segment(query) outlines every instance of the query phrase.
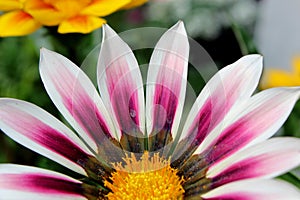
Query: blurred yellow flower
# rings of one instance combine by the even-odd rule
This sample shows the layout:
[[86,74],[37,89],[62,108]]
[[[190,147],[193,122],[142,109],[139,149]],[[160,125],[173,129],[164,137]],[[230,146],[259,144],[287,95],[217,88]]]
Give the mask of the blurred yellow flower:
[[8,11],[8,12],[0,16],[0,37],[15,36],[19,36],[29,34],[41,27],[41,24],[31,16],[31,15],[24,11],[24,2],[27,0],[4,0],[0,1],[0,10],[3,11]]
[[6,0],[1,2],[0,3],[0,11],[4,11],[4,14],[0,16],[0,37],[15,36],[19,36],[29,34],[33,32],[42,26],[58,26],[58,33],[88,33],[102,26],[106,21],[101,17],[106,16],[120,9],[129,9],[143,4],[148,0]]
[[292,61],[292,71],[288,71],[281,69],[274,69],[276,68],[266,70],[264,73],[263,79],[260,86],[263,89],[272,88],[270,87],[290,86],[300,86],[300,56],[296,56]]

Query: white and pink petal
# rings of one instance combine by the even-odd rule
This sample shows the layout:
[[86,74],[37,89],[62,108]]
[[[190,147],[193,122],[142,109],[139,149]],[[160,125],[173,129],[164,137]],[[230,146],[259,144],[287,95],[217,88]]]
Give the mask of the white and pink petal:
[[300,199],[300,190],[294,186],[286,182],[277,180],[266,180],[263,179],[259,180],[247,180],[234,182],[224,185],[213,190],[201,196],[202,200],[221,200],[219,199],[226,200],[270,200],[268,199],[277,200],[293,200]]
[[289,115],[295,103],[298,99],[300,94],[300,88],[294,87],[296,88],[274,88],[263,91],[255,95],[249,99],[239,107],[235,107],[230,114],[225,117],[224,122],[214,129],[210,134],[203,142],[196,151],[196,153],[201,153],[206,156],[208,163],[215,164],[228,157],[234,153],[240,150],[265,140],[272,136],[283,124]]
[[147,78],[146,107],[147,133],[154,135],[162,130],[172,134],[174,138],[176,136],[182,113],[186,91],[189,50],[190,48],[183,22],[180,21],[168,30],[160,39],[156,45],[150,60]]
[[34,199],[45,200],[61,199],[78,200],[83,200],[87,199],[85,196],[85,192],[81,182],[62,174],[43,169],[38,168],[12,164],[0,164],[0,200],[30,200]]
[[85,73],[71,61],[59,54],[43,48],[41,49],[40,68],[40,74],[47,92],[51,99],[62,114],[88,145],[94,152],[98,151],[97,146],[105,139],[115,137],[114,133],[116,132],[110,117],[96,89]]
[[217,187],[224,184],[235,181],[244,179],[259,178],[272,178],[279,175],[289,171],[300,164],[300,139],[296,138],[290,138],[286,137],[284,138],[274,138],[250,147],[241,151],[213,166],[208,169],[207,174],[207,178],[210,178],[212,181],[212,187]]
[[55,161],[76,172],[86,175],[86,173],[83,168],[84,163],[88,161],[92,154],[80,139],[68,128],[58,120],[48,113],[40,108],[30,103],[20,100],[5,98],[0,98],[0,129],[15,141],[36,152]]
[[187,138],[199,144],[209,135],[211,131],[219,125],[219,129],[223,127],[223,119],[231,110],[234,106],[243,104],[252,94],[256,88],[262,71],[262,57],[259,55],[249,55],[243,57],[234,63],[223,68],[215,75],[212,78],[206,85],[196,100],[188,116],[180,138],[181,139]]
[[142,77],[138,64],[132,51],[128,45],[107,25],[103,25],[103,39],[98,62],[97,73],[99,92],[106,106],[110,112],[118,129],[118,137],[121,138],[122,133],[133,134],[136,132],[140,132],[144,134],[145,121],[144,116],[144,97]]

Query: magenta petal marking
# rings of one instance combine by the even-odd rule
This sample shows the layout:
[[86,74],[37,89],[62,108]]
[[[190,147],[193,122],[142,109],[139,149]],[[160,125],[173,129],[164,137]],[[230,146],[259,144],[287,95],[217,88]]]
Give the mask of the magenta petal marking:
[[65,97],[64,99],[64,103],[65,105],[71,113],[74,118],[85,131],[99,144],[100,144],[103,139],[103,137],[107,137],[110,138],[111,136],[107,125],[100,112],[96,106],[94,102],[85,95],[75,94],[74,92],[73,97],[74,98]]
[[194,141],[197,146],[202,142],[209,132],[209,131],[211,128],[212,119],[211,121],[212,113],[212,106],[213,106],[209,100],[208,100],[201,109],[198,113],[194,121],[191,125],[188,131],[189,133],[188,137]]
[[[138,64],[131,49],[108,25],[103,25],[103,41],[98,61],[98,86],[104,102],[112,113],[115,120],[115,124],[119,130],[124,133],[131,134],[134,132],[144,132],[144,105],[143,86],[141,74]],[[120,133],[117,134],[121,137]]]
[[[168,60],[167,58],[173,55],[168,55],[165,62],[169,62],[164,65],[160,68],[156,82],[154,91],[153,108],[154,108],[153,113],[153,129],[156,131],[162,128],[166,130],[171,130],[175,116],[177,112],[180,99],[180,94],[182,85],[184,81],[182,75],[183,72],[178,69],[169,69],[168,66],[173,65],[169,64],[174,62]],[[182,63],[175,63],[175,66],[179,65]],[[182,66],[184,66],[183,62]]]
[[[271,129],[281,116],[285,116],[288,108],[282,103],[275,100],[276,104],[272,103],[268,100],[245,115],[236,121],[224,130],[220,135],[210,146],[206,151],[208,160],[207,162],[216,163],[236,152],[248,144],[271,127]],[[280,96],[276,98],[281,98]]]
[[[81,127],[99,144],[102,140],[103,137],[111,137],[108,127],[100,112],[95,103],[82,87],[79,81],[80,77],[77,77],[78,81],[71,82],[73,85],[62,85],[58,82],[53,81],[54,84],[62,98],[63,103],[70,113]],[[62,68],[61,75],[66,80],[71,80],[75,79],[76,80],[70,72],[64,68]],[[55,80],[55,77],[52,79]],[[55,76],[55,74],[51,75]]]
[[[274,151],[247,158],[236,163],[232,165],[217,175],[212,178],[213,187],[218,187],[227,183],[243,179],[252,178],[269,177],[273,177],[278,175],[291,168],[296,164],[299,163],[299,151],[291,149],[283,152],[279,150],[279,151],[274,150]],[[280,149],[280,147],[277,148]]]
[[150,61],[147,79],[147,100],[146,105],[149,118],[147,126],[147,131],[152,135],[162,131],[167,133],[165,135],[177,136],[177,133],[179,124],[181,117],[186,91],[187,74],[187,70],[189,51],[189,43],[184,26],[182,22],[178,22],[162,36],[156,45]]
[[264,170],[267,170],[264,168],[260,169],[260,167],[263,167],[259,161],[259,160],[264,158],[259,157],[253,157],[255,158],[248,159],[241,162],[239,162],[233,165],[212,179],[213,184],[211,186],[215,188],[225,184],[231,182],[243,179],[258,177],[266,173]]
[[50,150],[51,150],[80,165],[81,165],[88,159],[88,155],[80,149],[80,148],[67,138],[59,133],[55,130],[49,127],[39,127],[38,129],[37,127],[37,132],[41,135],[35,135],[31,136],[27,135],[33,140],[44,146]]
[[[237,151],[252,140],[256,135],[258,133],[251,129],[251,128],[247,122],[248,121],[244,119],[236,122],[230,126],[226,129],[224,131],[216,142],[217,143],[214,143],[207,149],[208,153],[206,157],[208,162],[212,164],[212,163],[216,163],[228,156]],[[206,152],[203,153],[206,154]]]
[[[199,145],[203,142],[206,137],[221,121],[227,113],[229,109],[230,109],[232,105],[231,103],[226,101],[227,100],[222,101],[221,99],[227,98],[221,94],[219,94],[218,98],[216,94],[213,94],[207,98],[201,107],[196,115],[193,119],[193,121],[188,127],[187,131],[185,131],[184,136],[181,136],[182,138],[187,137],[194,140],[195,145]],[[197,106],[196,104],[193,106]]]
[[168,88],[163,86],[164,85],[156,85],[155,91],[154,104],[155,105],[161,105],[159,106],[155,106],[154,109],[154,116],[153,123],[156,130],[156,131],[160,131],[162,129],[166,129],[164,130],[170,131],[171,129],[178,104],[178,99],[176,95],[169,89]]
[[225,194],[217,197],[207,198],[201,198],[204,200],[254,200],[263,199],[258,197],[260,196],[258,195],[257,194],[255,198],[252,197],[254,196],[250,196],[246,194],[238,193],[232,193],[230,194]]
[[[115,115],[119,125],[123,132],[131,134],[133,130],[139,130],[140,123],[139,118],[140,118],[139,114],[138,89],[136,85],[130,80],[134,79],[130,71],[129,67],[125,67],[128,65],[123,58],[119,58],[123,61],[119,61],[118,65],[115,62],[106,69],[107,81],[108,89],[113,110],[117,114]],[[126,70],[123,73],[122,70]],[[122,65],[122,67],[118,66]]]
[[[23,113],[16,109],[12,108],[9,110],[14,113],[14,115],[10,115],[6,118],[2,119],[4,123],[11,127],[16,131],[29,138],[35,142],[52,151],[79,165],[84,163],[83,162],[87,160],[89,155],[82,150],[79,146],[74,143],[68,138],[61,133],[47,125],[38,119],[32,116]],[[17,115],[18,122],[17,124],[14,118]]]
[[51,177],[43,175],[33,174],[23,174],[25,175],[17,174],[3,174],[2,176],[1,174],[1,179],[6,181],[1,182],[1,187],[8,189],[9,189],[32,192],[52,194],[58,195],[59,194],[63,195],[64,194],[71,194],[83,196],[83,190],[81,186],[81,183],[77,182],[72,182],[61,178]]

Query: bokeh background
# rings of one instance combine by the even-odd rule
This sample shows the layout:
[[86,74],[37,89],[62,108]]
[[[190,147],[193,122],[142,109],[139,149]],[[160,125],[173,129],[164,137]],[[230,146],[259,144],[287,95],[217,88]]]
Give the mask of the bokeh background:
[[[131,29],[143,27],[158,27],[169,28],[179,20],[184,21],[188,34],[201,45],[205,48],[216,64],[220,68],[232,63],[244,55],[252,53],[259,53],[263,55],[265,68],[264,75],[258,90],[276,86],[295,86],[300,85],[300,37],[300,26],[299,22],[300,16],[300,2],[296,0],[284,1],[278,0],[154,0],[150,0],[144,4],[135,8],[118,10],[104,18],[110,26],[118,32],[122,32]],[[86,57],[101,41],[101,28],[86,34],[78,33],[59,34],[56,26],[45,26],[30,34],[16,37],[0,37],[0,97],[11,97],[29,101],[43,108],[58,118],[64,121],[44,90],[38,71],[39,55],[39,48],[44,47],[62,54],[80,66]],[[59,165],[19,145],[0,132],[0,163],[15,163],[38,166],[63,172],[67,174],[72,173]],[[277,135],[300,137],[300,104],[298,102],[289,118]],[[296,169],[278,178],[286,179],[300,188],[300,169]],[[205,82],[193,76],[194,71],[189,70],[189,82],[198,94]],[[147,63],[151,54],[148,49],[143,52],[136,52],[139,61]],[[0,15],[6,14],[4,10]],[[136,38],[137,42],[141,39]]]

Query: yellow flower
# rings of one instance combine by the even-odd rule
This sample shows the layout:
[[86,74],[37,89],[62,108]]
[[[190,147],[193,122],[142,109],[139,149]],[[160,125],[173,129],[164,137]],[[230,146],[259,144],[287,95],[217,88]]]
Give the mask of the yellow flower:
[[19,36],[29,34],[38,29],[41,25],[48,26],[58,26],[58,33],[88,33],[102,26],[106,21],[102,17],[106,16],[120,9],[127,9],[138,6],[145,3],[147,0],[8,0],[0,2],[0,11],[10,11],[0,16],[0,36],[4,37],[7,36]]
[[0,16],[0,35],[1,37],[26,35],[31,33],[41,27],[41,24],[36,20],[29,14],[24,11],[24,4],[25,0],[5,0],[0,1],[0,10],[3,11],[10,11]]
[[280,69],[270,69],[265,71],[263,79],[261,85],[259,86],[263,89],[274,87],[285,86],[299,86],[300,84],[300,56],[296,56],[292,61],[292,71],[288,71]]

